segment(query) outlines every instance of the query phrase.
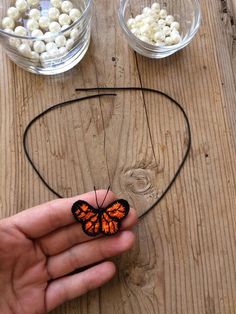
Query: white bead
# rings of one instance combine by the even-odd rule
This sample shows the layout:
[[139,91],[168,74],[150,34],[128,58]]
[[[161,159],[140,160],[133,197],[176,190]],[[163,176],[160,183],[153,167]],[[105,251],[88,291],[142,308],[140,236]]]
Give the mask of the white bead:
[[60,12],[57,8],[53,7],[51,7],[48,11],[48,15],[51,21],[52,20],[58,20],[59,16],[60,16]]
[[59,52],[57,47],[53,48],[48,51],[48,53],[51,58],[55,58],[59,56],[58,55]]
[[166,24],[169,25],[171,25],[174,21],[174,17],[172,15],[168,15],[167,17],[166,15],[165,21],[166,19]]
[[33,47],[35,52],[41,53],[45,51],[46,47],[44,42],[42,41],[38,41],[40,40],[36,41],[35,40]]
[[79,9],[75,8],[74,8],[70,10],[69,15],[70,17],[73,22],[77,20],[81,15],[81,13]]
[[[70,36],[71,31],[69,30],[65,32],[63,32],[63,35],[67,37]],[[69,25],[64,25],[61,27],[61,31],[63,31],[70,27]]]
[[55,32],[59,32],[61,29],[61,27],[59,23],[54,21],[55,22],[51,22],[49,25],[49,31],[53,33]]
[[147,34],[150,30],[150,28],[148,24],[144,24],[141,28],[140,26],[140,33],[143,34]]
[[160,10],[160,4],[155,2],[155,3],[152,4],[151,9],[152,11],[156,11],[159,12]]
[[41,30],[37,29],[36,29],[32,31],[31,36],[34,37],[42,37],[43,36],[43,32]]
[[5,28],[12,29],[15,27],[15,20],[14,22],[13,18],[8,17],[4,17],[2,21],[2,28],[5,29]]
[[147,7],[146,7],[142,10],[142,14],[147,15],[151,12],[151,8]]
[[20,14],[19,10],[15,7],[10,7],[7,11],[7,13],[8,17],[12,18],[14,20],[18,20],[20,16]]
[[171,37],[166,37],[165,39],[165,43],[168,47],[169,46],[173,44],[172,39]]
[[135,20],[135,22],[139,22],[143,20],[144,16],[142,15],[138,15],[134,18]]
[[181,40],[181,36],[179,34],[175,33],[171,33],[171,37],[170,35],[173,44],[178,44]]
[[147,43],[150,43],[150,40],[148,39],[149,38],[143,35],[139,35],[138,38],[143,41]]
[[16,5],[16,7],[19,11],[20,12],[22,13],[26,11],[28,7],[28,5],[26,1],[24,0],[16,0],[15,7]]
[[29,12],[29,17],[32,19],[34,19],[38,21],[40,17],[40,11],[39,10],[34,8],[35,9],[31,9]]
[[21,40],[17,38],[11,38],[9,39],[9,43],[12,47],[16,48],[20,46],[21,44]]
[[50,0],[52,6],[57,8],[60,9],[61,8],[62,0]]
[[40,16],[39,23],[40,28],[42,28],[44,30],[48,28],[50,23],[50,19],[46,16],[42,16],[41,18]]
[[58,19],[59,23],[63,26],[64,25],[69,25],[71,22],[71,20],[68,14],[63,13],[63,14],[60,15]]
[[34,61],[38,61],[40,57],[39,55],[40,54],[34,51],[32,51],[30,55],[30,58],[34,60]]
[[30,19],[28,20],[26,25],[27,25],[28,30],[32,31],[39,28],[39,23],[34,19]]
[[14,31],[16,35],[21,36],[27,36],[27,31],[25,27],[21,26],[17,26],[15,29],[15,31]]
[[39,5],[39,0],[27,0],[28,3],[30,7],[34,7]]
[[130,29],[134,27],[135,23],[135,22],[134,18],[130,18],[129,20],[128,18],[127,25]]
[[131,32],[136,36],[140,35],[139,29],[137,28],[133,28],[132,27]]
[[169,36],[171,34],[171,30],[170,27],[166,26],[163,28],[163,33],[164,31],[165,36]]
[[56,37],[55,42],[56,46],[59,48],[65,46],[66,42],[66,37],[64,35],[60,35]]
[[46,51],[48,52],[53,49],[58,47],[57,46],[54,42],[50,42],[46,44]]
[[33,47],[33,41],[31,40],[26,39],[22,39],[21,41],[22,43],[27,45],[31,47]]
[[68,1],[63,1],[61,5],[61,8],[62,12],[67,13],[69,13],[73,8],[73,6],[72,2]]
[[163,32],[161,31],[157,32],[154,34],[154,39],[156,42],[160,41],[164,41],[165,40],[165,36]]
[[164,9],[162,9],[161,11],[160,9],[159,16],[161,19],[165,19],[167,16],[167,11]]
[[180,24],[178,22],[175,22],[171,23],[171,27],[170,25],[171,29],[173,29],[179,30],[180,28]]
[[158,22],[158,25],[163,28],[166,24],[166,21],[164,19],[160,19]]
[[47,43],[54,41],[55,37],[56,36],[52,34],[54,33],[48,32],[47,31],[44,35],[44,41]]
[[17,48],[18,50],[23,56],[28,57],[30,56],[31,52],[30,46],[26,44],[22,44]]
[[80,31],[76,28],[74,28],[70,33],[70,37],[75,40],[76,39],[80,36]]
[[66,43],[66,48],[68,51],[73,47],[74,43],[74,39],[68,39]]
[[49,54],[47,52],[43,52],[42,54],[41,52],[40,59],[41,62],[49,60],[50,58]]
[[64,56],[67,52],[67,51],[66,47],[60,47],[58,51],[58,55],[60,56]]
[[154,18],[152,16],[148,16],[144,18],[143,21],[145,24],[152,24],[154,22]]

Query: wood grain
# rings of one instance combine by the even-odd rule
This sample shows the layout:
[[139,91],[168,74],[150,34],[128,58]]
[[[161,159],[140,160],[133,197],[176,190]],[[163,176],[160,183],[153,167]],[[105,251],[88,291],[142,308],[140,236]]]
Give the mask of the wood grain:
[[[166,59],[155,61],[137,55],[129,48],[116,19],[118,3],[111,1],[96,2],[94,11],[92,40],[88,53],[79,65],[67,73],[52,77],[40,77],[25,72],[11,63],[1,49],[0,112],[0,216],[4,217],[34,205],[55,198],[39,180],[27,162],[22,150],[22,134],[29,120],[50,105],[86,94],[74,92],[76,87],[104,86],[144,86],[161,89],[182,103],[190,118],[193,137],[193,142],[190,157],[174,186],[158,206],[138,224],[136,245],[133,250],[115,260],[119,270],[116,277],[104,287],[60,307],[53,313],[110,314],[145,314],[195,313],[199,314],[236,313],[236,239],[235,235],[236,225],[235,205],[236,173],[235,161],[236,143],[236,106],[235,72],[236,68],[235,31],[235,1],[210,0],[201,2],[203,19],[200,31],[192,43],[181,52]],[[93,189],[93,185],[104,188],[110,184],[116,193],[129,199],[140,213],[156,199],[170,179],[181,159],[186,143],[186,130],[183,117],[165,98],[149,93],[119,92],[116,97],[107,97],[74,104],[54,112],[43,118],[32,128],[28,140],[31,154],[43,174],[58,192],[68,196]]]

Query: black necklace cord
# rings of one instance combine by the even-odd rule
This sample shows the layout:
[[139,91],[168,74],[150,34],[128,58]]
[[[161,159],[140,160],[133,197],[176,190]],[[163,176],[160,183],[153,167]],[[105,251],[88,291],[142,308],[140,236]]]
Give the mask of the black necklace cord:
[[96,91],[126,91],[130,90],[139,91],[153,92],[161,95],[165,97],[171,101],[181,112],[183,115],[184,119],[186,123],[188,137],[188,141],[186,150],[183,156],[183,158],[170,182],[157,200],[138,217],[139,219],[142,218],[149,212],[160,202],[170,189],[174,183],[181,171],[186,161],[190,151],[191,147],[191,137],[192,139],[191,132],[190,123],[187,115],[184,109],[179,102],[178,102],[173,98],[164,92],[159,90],[150,88],[142,87],[93,87],[89,88],[77,88],[76,91],[85,91],[89,92]]
[[63,196],[61,195],[50,186],[39,170],[36,166],[29,152],[27,142],[27,136],[30,129],[34,123],[42,117],[44,116],[51,111],[64,107],[68,105],[75,104],[78,102],[81,102],[90,99],[99,97],[110,96],[117,96],[117,94],[113,93],[106,93],[102,94],[96,94],[83,97],[70,100],[60,103],[51,106],[36,116],[29,122],[24,131],[23,136],[23,146],[24,152],[27,158],[33,169],[46,187],[55,195],[59,198],[63,198]]
[[[95,87],[93,88],[77,88],[76,91],[84,91],[89,92],[98,91],[96,92],[105,91],[126,91],[130,90],[139,91],[153,92],[161,95],[165,97],[171,101],[182,113],[186,123],[187,128],[188,140],[187,147],[185,152],[183,158],[170,182],[166,188],[157,200],[138,217],[142,218],[156,206],[162,199],[170,189],[178,176],[184,165],[186,161],[190,151],[191,145],[191,132],[189,120],[187,115],[183,107],[174,99],[166,93],[156,89],[147,88],[143,87]],[[26,127],[23,136],[23,148],[26,156],[28,160],[32,167],[39,177],[45,186],[54,194],[59,198],[63,198],[63,196],[53,189],[47,182],[36,166],[29,152],[27,142],[27,136],[30,129],[34,123],[49,112],[66,106],[72,104],[86,100],[99,97],[108,96],[117,96],[117,93],[98,93],[100,94],[95,94],[70,100],[51,106],[47,109],[42,112],[32,119]]]

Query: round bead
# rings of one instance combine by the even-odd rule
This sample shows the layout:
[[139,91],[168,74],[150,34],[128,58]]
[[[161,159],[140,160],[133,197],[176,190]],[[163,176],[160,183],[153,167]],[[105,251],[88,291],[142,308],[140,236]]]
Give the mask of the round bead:
[[142,14],[147,15],[151,12],[151,8],[147,7],[146,7],[142,10]]
[[166,21],[163,19],[159,19],[158,22],[158,26],[162,27],[162,28],[166,25]]
[[28,30],[32,31],[39,28],[39,23],[34,19],[30,19],[28,20],[26,25],[27,25]]
[[66,47],[61,47],[60,49],[59,47],[58,54],[58,55],[62,57],[63,56],[67,53],[67,51]]
[[76,28],[74,28],[70,33],[70,38],[74,39],[74,40],[78,38],[80,34],[80,31]]
[[44,40],[46,43],[53,42],[55,38],[55,34],[54,36],[53,33],[49,32],[46,32],[44,35]]
[[143,21],[145,24],[151,24],[155,21],[154,20],[152,16],[148,16],[144,18]]
[[28,3],[30,7],[34,7],[39,5],[39,0],[27,0]]
[[134,27],[135,23],[135,22],[134,18],[130,18],[129,20],[128,18],[127,25],[130,29]]
[[[70,32],[72,31],[69,30],[65,32],[63,32],[63,35],[67,37],[70,36]],[[63,31],[71,26],[67,25],[64,25],[61,27],[61,31]]]
[[156,11],[159,12],[160,10],[160,4],[155,2],[155,3],[152,4],[151,9],[152,11]]
[[44,53],[41,53],[40,57],[40,61],[43,62],[49,60],[50,58],[49,54],[46,52],[42,52]]
[[59,32],[61,29],[61,27],[59,23],[54,21],[55,22],[51,22],[49,25],[49,31],[53,33],[55,32]]
[[20,12],[22,13],[26,11],[28,7],[28,5],[26,1],[24,0],[16,0],[15,7],[16,5],[16,7],[19,11]]
[[165,45],[169,46],[173,44],[172,39],[172,38],[168,36],[168,37],[165,38]]
[[51,7],[48,11],[48,15],[50,19],[51,20],[55,21],[56,19],[57,21],[60,15],[60,11],[55,7]]
[[31,9],[29,12],[29,17],[32,19],[34,19],[38,21],[40,17],[40,11],[39,10],[34,8],[35,9]]
[[46,47],[44,42],[42,41],[38,41],[40,40],[36,41],[35,40],[33,47],[35,52],[41,53],[45,51]]
[[171,37],[170,35],[173,44],[178,44],[181,40],[181,36],[179,34],[175,33],[171,33]]
[[34,37],[42,37],[43,36],[43,32],[41,30],[37,29],[36,29],[32,31],[31,36]]
[[166,26],[163,27],[163,31],[165,35],[165,36],[169,36],[171,34],[171,30],[170,27]]
[[19,10],[15,7],[10,7],[7,11],[7,13],[8,17],[12,18],[14,20],[18,20],[20,16],[20,14]]
[[81,13],[79,9],[75,8],[74,8],[70,10],[69,15],[70,17],[73,22],[77,20],[81,15]]
[[50,0],[52,6],[57,8],[60,9],[61,8],[62,0]]
[[16,48],[20,46],[21,44],[21,40],[17,38],[11,38],[9,39],[9,43],[12,47]]
[[141,28],[140,26],[140,32],[141,34],[145,34],[149,33],[150,29],[149,25],[148,24],[144,24]]
[[60,15],[58,19],[59,23],[63,26],[64,25],[69,25],[71,22],[71,20],[68,14],[63,13],[63,14]]
[[48,53],[51,58],[55,58],[58,57],[58,48],[56,47],[51,49],[48,51]]
[[74,43],[74,39],[68,39],[66,43],[66,46],[65,46],[68,51],[73,47]]
[[131,32],[136,36],[140,34],[139,29],[135,28],[133,28],[132,27]]
[[160,41],[164,41],[165,39],[165,34],[161,31],[159,31],[154,34],[154,39],[156,42]]
[[58,47],[57,46],[54,42],[50,42],[46,44],[46,51],[48,52],[53,49]]
[[33,41],[28,39],[22,39],[21,42],[31,47],[33,47]]
[[138,15],[134,18],[135,20],[135,22],[139,22],[143,20],[144,16],[142,15]]
[[174,17],[172,15],[168,15],[167,17],[166,15],[165,21],[166,19],[166,24],[169,25],[171,25],[174,21]]
[[30,58],[34,60],[34,61],[38,61],[40,57],[39,55],[40,54],[34,51],[32,51],[30,55]]
[[28,57],[31,55],[31,50],[29,45],[25,44],[21,44],[21,45],[17,47],[18,50],[23,56]]
[[150,40],[148,39],[149,38],[143,35],[139,35],[138,38],[143,41],[147,43],[150,43]]
[[60,35],[56,37],[55,42],[56,46],[59,48],[65,46],[66,42],[66,39],[64,35]]
[[170,26],[172,30],[174,29],[179,30],[180,28],[180,24],[177,22],[173,22],[173,24],[172,22]]
[[5,28],[12,29],[15,27],[15,20],[14,22],[13,18],[9,17],[4,17],[2,21],[2,28],[5,29]]
[[15,32],[11,29],[9,28],[5,28],[7,29],[4,29],[4,31],[11,34]]
[[16,35],[21,36],[27,36],[27,31],[25,27],[21,26],[17,26],[15,29],[15,31],[14,31]]
[[61,8],[62,12],[67,13],[68,13],[73,9],[73,5],[71,1],[63,1],[61,5]]
[[48,28],[50,23],[50,19],[46,16],[43,16],[39,18],[39,24],[40,28],[42,28],[44,30]]
[[162,9],[161,11],[160,9],[159,16],[161,19],[165,19],[167,16],[167,11],[164,9]]

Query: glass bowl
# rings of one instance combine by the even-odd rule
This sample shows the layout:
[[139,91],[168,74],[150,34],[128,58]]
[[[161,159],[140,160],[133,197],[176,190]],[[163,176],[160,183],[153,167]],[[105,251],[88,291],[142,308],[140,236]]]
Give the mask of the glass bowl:
[[[19,35],[9,29],[3,29],[2,24],[2,19],[7,16],[7,11],[9,7],[15,7],[15,1],[3,0],[2,4],[0,7],[0,41],[10,59],[15,63],[24,69],[33,73],[47,75],[59,74],[68,70],[75,66],[84,56],[89,46],[90,39],[92,8],[92,0],[71,0],[73,7],[79,9],[81,15],[76,19],[70,25],[66,25],[57,32],[49,32],[48,28],[40,29],[43,33],[43,35],[33,37],[30,31],[25,36]],[[40,10],[41,16],[47,16],[49,8],[52,6],[49,0],[39,0],[39,5],[35,7],[35,8]],[[29,7],[26,12],[20,14],[20,19],[16,20],[14,28],[18,25],[26,26],[29,16]],[[47,48],[42,48],[50,42],[53,43],[49,52],[43,51]],[[63,13],[59,7],[60,13]],[[34,52],[36,48],[37,53]]]
[[144,56],[157,59],[166,57],[176,52],[189,44],[199,29],[201,17],[200,5],[198,0],[160,0],[159,2],[161,9],[167,10],[168,14],[173,16],[180,25],[180,34],[181,38],[179,43],[168,46],[162,45],[157,46],[157,45],[143,41],[133,34],[127,24],[127,22],[130,18],[134,18],[138,15],[141,15],[144,8],[147,7],[151,7],[154,1],[148,0],[121,0],[118,15],[119,21],[121,28],[125,35],[131,48],[133,48],[135,51]]

